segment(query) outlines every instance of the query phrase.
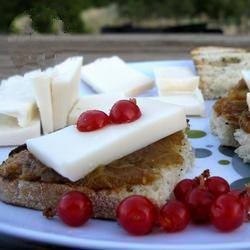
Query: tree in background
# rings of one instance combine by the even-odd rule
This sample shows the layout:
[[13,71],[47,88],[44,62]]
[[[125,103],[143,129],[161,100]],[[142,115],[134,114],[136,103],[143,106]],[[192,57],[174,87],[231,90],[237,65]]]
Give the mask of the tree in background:
[[[231,23],[240,24],[244,18],[249,19],[250,17],[250,0],[183,0],[181,1],[171,0],[88,0],[10,0],[0,0],[0,13],[1,17],[0,22],[0,32],[8,32],[10,24],[15,17],[25,12],[32,16],[37,31],[42,32],[51,32],[51,28],[45,26],[55,18],[63,20],[65,32],[76,33],[84,32],[84,25],[80,19],[80,13],[87,8],[105,6],[112,3],[117,3],[120,15],[132,21],[144,20],[148,18],[160,18],[160,17],[177,20],[180,20],[184,18],[192,20],[196,18],[198,19],[205,16],[207,20],[211,20],[219,24]],[[44,15],[40,15],[41,11]]]
[[38,31],[41,33],[52,33],[53,31],[53,24],[56,19],[59,19],[58,15],[56,11],[50,8],[43,6],[38,6],[40,7],[33,8],[27,11],[27,13],[30,17],[32,20],[32,27],[33,29]]
[[21,14],[25,13],[31,16],[35,24],[34,25],[37,31],[43,33],[52,32],[52,27],[45,27],[52,24],[53,19],[58,18],[62,20],[64,25],[64,31],[70,33],[79,33],[84,32],[84,25],[80,18],[80,14],[83,10],[93,6],[99,7],[100,6],[104,6],[114,1],[111,0],[38,0],[14,0],[8,1],[4,0],[0,0],[0,17],[1,15],[0,24],[0,32],[8,32],[11,23],[15,17]]
[[85,6],[86,1],[76,0],[42,0],[38,1],[34,0],[12,0],[10,1],[0,0],[0,13],[1,17],[0,22],[0,30],[3,32],[8,32],[11,23],[15,17],[23,13],[30,15],[33,21],[33,25],[35,29],[39,32],[43,33],[52,32],[51,26],[53,19],[57,18],[61,19],[64,23],[64,31],[72,33],[79,33],[84,31],[84,27],[81,21],[79,16],[82,10]]

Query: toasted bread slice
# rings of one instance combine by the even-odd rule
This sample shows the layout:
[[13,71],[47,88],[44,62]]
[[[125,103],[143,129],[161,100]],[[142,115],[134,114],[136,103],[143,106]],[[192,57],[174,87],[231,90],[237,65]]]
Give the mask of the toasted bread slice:
[[194,56],[204,54],[204,55],[207,54],[224,53],[233,52],[233,53],[238,52],[246,52],[246,49],[240,48],[229,47],[215,46],[200,46],[202,47],[197,47],[195,48],[191,51],[191,55]]
[[212,111],[212,113],[210,121],[211,132],[219,138],[221,144],[225,146],[235,147],[239,146],[239,143],[235,140],[234,136],[235,128],[230,124],[228,122],[224,117],[217,115],[215,111]]
[[54,208],[62,195],[68,191],[77,190],[82,192],[88,195],[92,201],[94,209],[94,217],[106,219],[115,219],[115,210],[120,201],[126,197],[135,194],[144,195],[160,206],[168,199],[175,185],[189,168],[193,165],[194,156],[190,145],[184,133],[180,131],[131,154],[108,165],[99,167],[84,178],[76,182],[73,182],[61,176],[40,162],[24,148],[18,149],[11,153],[9,157],[0,167],[0,199],[5,202],[15,205],[41,210],[48,208]]
[[236,130],[240,128],[240,118],[243,112],[248,109],[246,100],[246,96],[248,89],[245,81],[243,79],[238,82],[238,84],[230,90],[226,97],[220,99],[216,101],[213,107],[212,116],[211,114],[210,124],[212,133],[218,136],[222,145],[226,146],[239,147],[239,142],[235,139],[234,134]]
[[219,100],[215,103],[210,122],[212,133],[218,136],[222,145],[236,147],[235,153],[246,162],[250,162],[250,135],[249,131],[250,119],[250,114],[246,98],[248,90],[247,83],[242,79],[235,87],[230,90],[227,96]]
[[250,134],[245,132],[243,129],[237,129],[234,134],[235,139],[239,144],[240,145],[235,151],[236,155],[237,153],[239,157],[243,159],[244,162],[250,162]]
[[241,70],[250,68],[250,53],[245,50],[246,49],[227,47],[199,47],[191,51],[191,54],[194,61],[197,73],[200,77],[200,87],[203,93],[205,99],[215,99],[226,96],[228,92],[232,87],[236,85],[241,78]]

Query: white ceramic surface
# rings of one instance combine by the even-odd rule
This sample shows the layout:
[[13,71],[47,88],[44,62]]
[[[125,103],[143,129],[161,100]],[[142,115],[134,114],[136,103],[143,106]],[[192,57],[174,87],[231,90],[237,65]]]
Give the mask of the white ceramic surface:
[[[40,212],[24,208],[17,207],[5,204],[0,202],[0,232],[27,239],[74,247],[102,249],[136,249],[195,250],[207,249],[211,250],[230,249],[234,250],[239,249],[250,249],[250,224],[245,224],[236,231],[229,233],[221,233],[214,229],[211,225],[201,226],[190,225],[185,231],[179,233],[167,234],[161,231],[155,231],[150,235],[139,237],[134,237],[129,235],[120,227],[115,222],[99,220],[91,220],[85,225],[79,228],[71,228],[64,225],[57,219],[49,220],[45,219]],[[221,154],[218,150],[219,143],[218,139],[209,132],[208,116],[211,109],[212,102],[207,102],[207,117],[203,118],[190,118],[191,129],[198,129],[207,132],[207,136],[199,139],[192,139],[191,142],[194,148],[205,148],[210,150],[214,153],[209,157],[196,159],[195,168],[186,175],[192,177],[198,175],[205,169],[209,168],[213,175],[219,175],[224,177],[230,182],[242,178],[233,169],[231,164],[227,165],[219,165],[218,160],[225,159],[231,161],[232,158]],[[193,69],[193,65],[191,61],[167,61],[161,62],[132,63],[132,66],[152,76],[152,67],[172,64],[177,65],[188,65]],[[0,150],[0,162],[6,158],[8,153],[12,148],[2,148]],[[91,94],[91,90],[82,84],[81,94]],[[143,95],[156,95],[156,91],[152,90]]]

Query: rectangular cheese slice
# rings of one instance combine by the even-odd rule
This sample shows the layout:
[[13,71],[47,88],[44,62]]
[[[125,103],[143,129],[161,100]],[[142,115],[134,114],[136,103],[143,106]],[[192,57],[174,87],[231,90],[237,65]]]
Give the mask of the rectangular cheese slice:
[[77,100],[79,96],[79,89],[81,70],[82,62],[84,57],[73,57],[69,58],[62,63],[54,67],[52,79],[52,100],[53,116],[53,120],[54,130],[61,129],[67,125],[67,120],[69,112]]
[[108,93],[117,92],[122,93],[127,96],[136,96],[142,92],[153,87],[153,80],[147,76],[140,72],[130,67],[120,58],[115,56],[108,58],[104,58],[98,59],[92,63],[89,64],[82,67],[82,78],[86,84],[93,88],[96,92],[101,93]]
[[28,126],[24,127],[20,127],[17,123],[17,122],[16,118],[0,114],[0,146],[6,146],[21,145],[25,143],[27,139],[33,138],[37,137],[41,135],[40,122],[40,120],[38,116],[37,116],[32,120]]
[[33,118],[36,113],[36,104],[33,93],[32,87],[29,81],[29,77],[14,76],[7,79],[8,80],[3,80],[0,86],[0,114],[2,114],[16,118],[20,127],[24,127],[29,126]]
[[89,110],[93,110],[95,109],[103,111],[109,114],[111,108],[116,101],[123,99],[127,99],[129,98],[125,98],[122,94],[116,93],[118,94],[100,94],[85,96],[80,97],[77,102],[74,106],[69,114],[68,121],[68,125],[72,125],[75,124],[78,118],[82,112]]
[[174,92],[179,91],[184,91],[191,92],[198,88],[199,84],[199,76],[196,76],[189,67],[181,66],[169,66],[165,67],[159,67],[154,69],[154,71],[156,82],[157,87],[161,96],[162,91]]
[[178,106],[145,98],[138,98],[137,103],[141,109],[142,115],[139,119],[131,123],[115,125],[109,125],[99,130],[88,132],[79,132],[74,125],[50,134],[38,138],[27,140],[27,146],[29,151],[38,159],[47,166],[53,168],[56,172],[72,181],[76,181],[84,177],[100,165],[104,165],[116,160],[147,146],[163,138],[186,128],[186,118],[182,109]]
[[35,76],[31,78],[34,94],[39,111],[41,120],[43,133],[46,134],[52,132],[53,132],[53,116],[52,105],[51,84],[51,79],[53,70],[50,68],[45,71],[35,75]]
[[185,66],[170,66],[166,67],[159,67],[154,69],[155,77],[159,95],[161,97],[156,97],[156,98],[165,102],[171,103],[177,105],[178,105],[184,109],[186,115],[204,115],[205,111],[205,105],[203,96],[199,88],[198,89],[199,83],[199,76],[194,75],[194,74],[190,68]]
[[152,97],[152,99],[154,99],[177,105],[183,108],[186,115],[195,116],[203,116],[205,113],[205,104],[203,96],[200,90],[200,89],[197,88],[194,92],[175,92],[171,93],[167,92],[162,96],[156,97]]

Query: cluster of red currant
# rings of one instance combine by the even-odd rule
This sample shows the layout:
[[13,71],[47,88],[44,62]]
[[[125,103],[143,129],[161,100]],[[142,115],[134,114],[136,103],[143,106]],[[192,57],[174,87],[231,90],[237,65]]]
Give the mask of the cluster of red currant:
[[135,99],[132,99],[128,100],[121,100],[116,102],[112,107],[110,111],[110,114],[108,116],[105,112],[98,110],[89,110],[85,112],[82,113],[79,117],[76,124],[77,128],[80,132],[87,132],[96,130],[102,128],[111,123],[116,124],[127,123],[132,122],[136,120],[141,116],[141,112],[139,108],[136,104],[136,100]]
[[250,203],[250,199],[248,196],[247,191],[231,190],[228,182],[224,179],[217,176],[209,177],[209,172],[207,169],[202,175],[193,179],[184,179],[178,183],[174,189],[175,200],[169,200],[159,209],[153,205],[153,203],[146,198],[141,196],[132,196],[122,201],[117,210],[117,219],[121,226],[130,233],[136,235],[141,235],[149,233],[153,228],[155,224],[160,225],[162,229],[168,232],[177,232],[185,229],[191,220],[196,224],[212,223],[219,231],[231,231],[241,226],[245,219],[247,219]]
[[[185,229],[192,219],[195,224],[207,223],[211,222],[216,228],[222,231],[231,231],[239,227],[244,221],[248,219],[248,213],[250,205],[250,199],[247,190],[242,191],[236,190],[230,190],[230,186],[226,180],[217,176],[209,177],[209,172],[207,169],[202,175],[193,179],[184,179],[177,184],[174,190],[175,199],[167,201],[160,209],[144,196],[138,195],[134,195],[126,198],[118,205],[116,213],[118,223],[128,232],[134,235],[142,235],[147,234],[153,230],[154,226],[159,226],[167,232],[176,232]],[[92,204],[88,197],[82,193],[74,191],[64,195],[59,202],[56,211],[57,215],[61,218],[63,222],[71,226],[79,226],[86,222],[92,215]]]
[[230,190],[230,186],[226,180],[218,176],[209,177],[209,171],[205,170],[202,175],[193,179],[184,179],[177,184],[174,190],[175,198],[183,204],[189,212],[190,216],[194,223],[198,224],[211,222],[215,227],[221,231],[232,231],[242,225],[247,216],[250,204],[248,195],[246,191]]

